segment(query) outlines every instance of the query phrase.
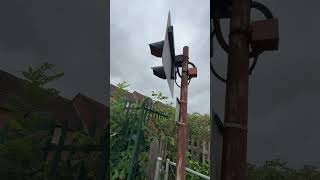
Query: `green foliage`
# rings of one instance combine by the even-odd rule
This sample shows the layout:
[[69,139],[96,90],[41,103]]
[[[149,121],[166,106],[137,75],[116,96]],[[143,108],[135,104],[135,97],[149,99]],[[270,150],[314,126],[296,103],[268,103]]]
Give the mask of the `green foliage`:
[[128,171],[128,167],[133,151],[132,138],[131,140],[129,134],[134,131],[137,126],[136,122],[138,121],[139,117],[139,111],[134,111],[130,114],[128,113],[124,113],[125,103],[124,101],[116,101],[111,102],[111,112],[110,117],[111,122],[110,125],[110,133],[111,137],[110,145],[112,148],[110,153],[111,169],[111,175],[112,179],[125,179]]
[[[133,151],[132,139],[128,138],[132,130],[138,126],[134,123],[139,121],[139,111],[135,111],[131,114],[124,113],[125,103],[121,97],[127,94],[126,88],[129,86],[126,82],[118,84],[119,90],[114,94],[117,94],[117,100],[114,101],[111,106],[111,151],[111,171],[112,179],[125,179],[128,171],[128,167]],[[175,109],[169,101],[167,97],[160,92],[152,91],[152,100],[156,102],[154,107],[156,111],[167,114],[167,117],[147,122],[144,127],[144,136],[146,141],[144,146],[140,147],[140,155],[138,159],[138,166],[136,174],[140,174],[142,176],[136,176],[135,179],[143,179],[144,177],[146,162],[149,155],[148,146],[152,139],[155,138],[167,141],[168,145],[167,149],[168,157],[171,161],[176,161],[176,129],[176,124],[174,120],[175,116]],[[263,166],[248,165],[248,180],[320,180],[320,172],[315,166],[306,166],[301,169],[291,169],[287,167],[287,163],[278,159],[274,159],[266,162]],[[188,130],[189,138],[197,141],[208,141],[210,134],[210,118],[208,114],[190,113],[188,116],[189,129]],[[209,162],[200,162],[192,159],[189,153],[186,166],[200,173],[208,175],[209,174]],[[200,179],[199,177],[187,173],[187,179],[193,180]]]
[[46,134],[39,132],[35,132],[29,127],[32,127],[29,121],[24,121],[20,119],[9,119],[9,135],[6,139],[3,144],[0,145],[0,168],[0,176],[13,180],[17,179],[21,179],[26,176],[30,177],[31,180],[33,176],[38,174],[36,173],[32,173],[42,168],[43,164],[43,152],[41,148],[45,144],[45,140]]
[[[33,85],[37,87],[41,87],[42,88],[49,83],[60,78],[65,74],[61,72],[56,72],[58,71],[54,69],[54,65],[52,64],[47,63],[43,63],[40,67],[34,68],[30,66],[29,66],[27,70],[21,71],[20,71],[26,80],[30,82]],[[51,92],[55,93],[59,92],[56,90],[51,88],[47,88],[47,90],[51,91]]]
[[304,166],[303,168],[299,169],[293,169],[288,167],[286,162],[282,161],[279,159],[274,159],[270,161],[267,161],[264,165],[260,166],[256,166],[251,164],[248,165],[248,180],[319,180],[320,178],[320,170],[313,166]]
[[131,85],[127,83],[129,82],[123,81],[125,82],[121,82],[117,84],[117,89],[112,93],[113,99],[118,100],[118,101],[121,100],[123,101],[128,93],[128,92],[127,88]]
[[210,133],[210,116],[207,114],[202,115],[198,113],[193,113],[189,115],[188,115],[189,133],[189,138],[198,141],[203,141],[207,142],[209,141]]
[[[209,175],[210,173],[210,169],[209,162],[207,161],[203,162],[195,161],[193,160],[190,153],[188,151],[187,157],[186,166],[191,169],[205,175]],[[203,179],[198,176],[188,173],[186,174],[187,178],[185,179],[196,180],[200,180]]]
[[[0,148],[0,175],[1,179],[19,180],[24,179],[46,180],[50,178],[55,165],[44,160],[45,154],[43,149],[48,141],[48,132],[51,122],[50,117],[45,117],[39,114],[42,110],[42,106],[47,104],[52,95],[57,95],[58,91],[45,87],[48,83],[62,77],[64,73],[58,73],[53,69],[53,65],[45,63],[38,68],[29,67],[26,71],[21,71],[25,79],[29,81],[28,86],[24,86],[23,93],[16,97],[12,98],[8,106],[11,112],[11,119],[8,120],[6,126],[8,130],[2,133]],[[64,180],[77,179],[78,174],[81,172],[89,179],[97,179],[96,171],[101,167],[102,156],[102,152],[86,152],[82,153],[80,160],[72,158],[75,152],[70,152],[71,156],[70,160],[66,161],[59,160],[56,171],[59,179]],[[100,136],[90,137],[81,132],[76,132],[72,134],[73,136],[74,144],[81,145],[96,145],[101,144],[102,140]]]
[[[40,107],[46,103],[47,97],[40,89],[50,82],[61,77],[64,73],[56,73],[52,75],[48,75],[46,72],[52,70],[53,65],[45,63],[38,68],[34,69],[30,67],[26,70],[21,72],[24,77],[31,83],[27,86],[24,86],[23,93],[16,97],[13,97],[7,107],[12,113],[7,125],[8,129],[7,137],[0,146],[0,176],[11,180],[18,179],[46,179],[47,173],[46,168],[48,168],[47,164],[43,162],[44,153],[42,149],[46,142],[47,132],[42,131],[44,126],[48,127],[49,121],[33,113]],[[50,89],[46,89],[50,92],[57,92],[57,91]],[[27,98],[29,103],[25,103]],[[25,116],[27,112],[28,116],[26,118]]]
[[175,120],[175,113],[176,109],[173,107],[171,102],[169,102],[168,97],[163,95],[163,93],[154,91],[152,91],[152,99],[155,103],[155,107],[153,108],[158,112],[162,112],[160,113],[166,114],[166,116],[156,120],[149,121],[145,129],[146,138],[148,138],[150,142],[154,138],[161,140],[166,141],[168,146],[167,147],[168,156],[171,160],[175,160],[176,152],[176,134],[177,128]]
[[127,81],[124,81],[119,83],[118,82],[117,87],[122,90],[126,90],[130,85],[130,83],[129,85]]

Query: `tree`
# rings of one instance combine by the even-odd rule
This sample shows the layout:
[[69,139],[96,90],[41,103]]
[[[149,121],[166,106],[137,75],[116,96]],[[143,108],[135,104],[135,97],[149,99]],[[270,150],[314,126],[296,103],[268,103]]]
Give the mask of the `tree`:
[[[36,114],[32,114],[29,116],[25,116],[26,114],[34,111],[39,107],[46,103],[48,96],[53,95],[57,95],[58,91],[52,88],[46,88],[46,85],[52,81],[56,80],[63,76],[63,73],[57,73],[54,69],[52,64],[45,63],[37,68],[32,68],[30,65],[27,70],[20,71],[24,77],[28,82],[21,91],[23,93],[16,97],[13,97],[8,105],[12,116],[7,122],[8,131],[7,132],[7,137],[0,146],[0,177],[12,180],[19,179],[45,179],[45,169],[47,165],[43,160],[44,154],[42,149],[46,142],[47,136],[47,132],[43,132],[36,128],[38,123],[51,123],[46,119]],[[27,98],[28,103],[25,102]]]
[[268,161],[263,165],[261,166],[257,166],[252,164],[248,164],[248,180],[318,180],[320,177],[320,172],[318,168],[314,166],[310,166],[306,165],[301,169],[295,169],[287,167],[287,162],[285,162],[279,159],[273,159],[269,161]]
[[36,68],[29,66],[27,70],[21,71],[20,71],[24,78],[34,86],[38,88],[44,88],[50,92],[56,94],[57,94],[60,92],[53,88],[45,88],[47,84],[60,78],[65,75],[64,74],[63,72],[59,72],[55,69],[53,64],[50,64],[46,62]]
[[117,88],[113,91],[115,92],[112,92],[112,96],[115,101],[121,101],[125,100],[127,95],[128,95],[128,91],[127,88],[131,85],[126,81],[122,81],[124,82],[121,82],[117,84]]

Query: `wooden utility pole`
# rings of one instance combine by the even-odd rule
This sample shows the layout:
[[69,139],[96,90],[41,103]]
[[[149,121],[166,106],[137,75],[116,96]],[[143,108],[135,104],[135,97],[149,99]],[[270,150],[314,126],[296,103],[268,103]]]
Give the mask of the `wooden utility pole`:
[[248,77],[249,65],[249,38],[250,16],[250,0],[232,0],[231,5],[232,10],[230,24],[229,49],[228,66],[225,104],[225,113],[223,142],[222,169],[221,176],[222,180],[246,180],[247,166],[246,160],[247,156],[247,132],[248,110],[248,83],[249,75]]
[[183,54],[182,73],[181,82],[180,103],[180,116],[178,124],[178,132],[177,136],[178,140],[177,160],[176,173],[176,180],[185,180],[186,169],[186,165],[185,161],[186,157],[187,133],[187,107],[188,85],[188,71],[189,53],[189,49],[186,45],[183,49]]

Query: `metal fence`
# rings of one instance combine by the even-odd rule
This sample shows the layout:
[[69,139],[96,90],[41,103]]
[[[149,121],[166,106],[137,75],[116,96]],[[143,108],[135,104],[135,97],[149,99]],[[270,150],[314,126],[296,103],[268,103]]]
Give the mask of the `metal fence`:
[[[44,150],[43,165],[47,161],[50,166],[48,174],[50,175],[49,179],[60,179],[59,164],[63,161],[67,162],[71,160],[72,155],[78,152],[100,152],[99,163],[96,175],[96,179],[105,180],[108,168],[107,161],[107,144],[107,139],[106,135],[102,135],[100,144],[96,145],[78,144],[68,144],[66,143],[68,131],[68,125],[67,120],[63,121],[64,122],[63,126],[56,126],[56,121],[52,119],[50,115],[39,118],[39,121],[34,120],[34,121],[30,126],[31,134],[36,134],[40,132],[47,133],[46,137],[46,144],[42,148],[43,152]],[[0,144],[4,144],[7,140],[10,133],[10,119],[5,123],[4,128],[0,129]],[[86,174],[86,170],[82,166],[79,171],[75,173],[79,180],[85,179]],[[54,138],[55,134],[54,134],[57,129],[59,130],[59,135],[58,140]],[[69,154],[67,159],[63,160],[63,156],[66,151]],[[48,157],[52,157],[49,161],[48,161]],[[43,171],[43,169],[39,169],[39,171]]]
[[[172,162],[168,159],[167,158],[165,169],[162,174],[164,174],[164,176],[163,180],[168,180],[170,174],[174,176],[175,179],[175,169],[176,163]],[[156,167],[154,180],[161,180],[161,172],[162,158],[160,157],[157,158],[157,163]],[[210,177],[206,175],[200,173],[191,169],[186,167],[186,172],[190,174],[198,177],[202,179],[210,180]]]
[[[128,138],[127,147],[133,147],[128,166],[127,175],[126,179],[131,180],[136,179],[137,174],[138,162],[139,157],[141,153],[141,147],[146,146],[144,136],[144,126],[147,122],[151,120],[156,121],[163,118],[167,117],[166,114],[156,110],[154,102],[150,98],[146,98],[140,103],[125,101],[125,106],[124,111],[127,115],[131,116],[135,113],[138,117],[138,119],[134,119],[130,120],[128,119],[127,123],[124,125],[128,131],[125,134],[127,140]],[[154,172],[154,168],[152,171]]]

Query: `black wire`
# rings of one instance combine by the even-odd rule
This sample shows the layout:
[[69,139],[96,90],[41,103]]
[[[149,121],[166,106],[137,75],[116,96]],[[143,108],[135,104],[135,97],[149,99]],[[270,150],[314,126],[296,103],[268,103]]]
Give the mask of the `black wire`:
[[176,80],[178,79],[175,79],[175,84],[180,88],[182,87],[180,86],[179,86]]
[[179,67],[176,67],[176,75],[178,72],[179,77],[182,78],[182,75],[180,74]]
[[249,75],[251,75],[257,63],[258,59],[259,56],[255,56],[253,61],[249,70]]
[[188,62],[188,64],[190,64],[195,68],[196,67],[192,62]]
[[212,73],[213,73],[216,78],[224,83],[225,83],[228,81],[225,79],[217,73],[213,67],[211,60],[210,62],[210,68]]
[[[213,22],[214,32],[216,35],[217,40],[222,49],[227,53],[229,53],[229,46],[225,39],[224,38],[221,30],[220,19],[214,18],[213,17]],[[251,3],[251,8],[253,8],[261,12],[262,12],[266,19],[270,19],[274,18],[272,12],[263,4],[259,2],[254,1],[252,2]],[[252,50],[249,54],[250,58],[255,57],[263,53],[263,50]],[[212,52],[212,49],[210,49],[210,54],[213,58]],[[211,47],[213,47],[212,44],[214,43],[210,42]],[[213,38],[213,36],[215,35],[211,34],[211,38]]]
[[267,19],[272,19],[273,17],[273,15],[271,11],[263,4],[259,2],[253,1],[251,4],[251,8],[257,9],[258,10],[263,13],[263,14],[266,18]]
[[[178,79],[176,77],[175,82],[175,84],[180,88],[181,88],[180,84],[179,86],[176,80]],[[191,78],[188,78],[188,86],[190,84],[191,80]],[[178,72],[180,71],[176,71],[176,75],[177,73]]]
[[[254,69],[255,68],[258,61],[258,57],[261,53],[263,51],[259,51],[258,50],[251,52],[254,56],[253,62],[252,63],[249,69],[249,75],[252,75],[252,73]],[[215,76],[217,79],[225,83],[226,83],[227,80],[217,73],[216,69],[215,71],[213,64],[212,66],[212,63],[210,59],[210,67],[211,71]],[[214,52],[213,41],[216,31],[215,33],[215,29],[214,29],[210,36],[210,51],[211,59],[214,55]]]
[[[178,74],[179,77],[182,78],[182,75],[180,74],[179,67],[176,67],[176,76]],[[190,84],[191,80],[191,78],[188,78],[188,86]],[[192,62],[188,62],[188,64],[191,64],[194,68],[195,66]],[[181,85],[180,87],[176,81],[176,80],[175,78],[175,83],[180,89],[181,87]]]
[[189,85],[191,81],[191,77],[189,80],[188,78],[188,85]]
[[[227,80],[218,74],[215,70],[212,64],[211,60],[210,61],[210,67],[211,71],[217,79],[223,82],[224,83],[226,83]],[[212,57],[211,58],[214,56],[213,40],[215,34],[215,30],[213,30],[212,34],[211,32],[211,37],[210,41],[211,45],[210,50],[211,48],[211,53]]]
[[[195,63],[189,62],[187,63],[193,66],[193,68],[197,67],[193,64]],[[188,86],[190,83],[192,78],[188,77]]]
[[[176,69],[175,76],[176,77],[177,77],[177,73],[181,79],[181,75],[179,71],[178,66]],[[182,87],[180,86],[179,86],[176,80],[178,79],[176,78],[175,79],[175,84],[180,88]]]

